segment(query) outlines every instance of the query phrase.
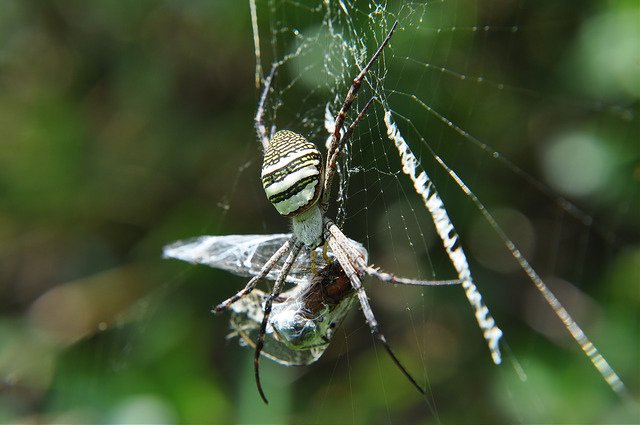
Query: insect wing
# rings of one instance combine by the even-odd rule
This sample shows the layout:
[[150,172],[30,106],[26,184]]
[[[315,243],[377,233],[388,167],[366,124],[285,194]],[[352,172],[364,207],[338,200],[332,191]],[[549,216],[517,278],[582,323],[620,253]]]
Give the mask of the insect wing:
[[[201,236],[189,239],[178,241],[166,246],[163,251],[163,257],[178,259],[194,264],[201,264],[228,271],[239,276],[250,277],[258,275],[262,267],[271,257],[287,240],[291,238],[291,234],[269,234],[267,235],[237,235],[215,236]],[[287,282],[300,283],[305,275],[309,273],[311,269],[309,256],[301,255],[287,277]],[[283,263],[279,262],[267,275],[268,279],[275,280]]]
[[[163,257],[176,259],[195,264],[201,264],[228,271],[239,276],[250,277],[258,275],[262,267],[283,244],[291,238],[292,234],[268,234],[266,235],[243,235],[203,236],[177,241],[164,247]],[[286,278],[287,282],[296,284],[305,283],[312,272],[310,250],[302,250],[296,260]],[[315,266],[319,269],[327,265],[322,252],[322,248],[318,247],[316,251]],[[284,259],[281,259],[267,276],[267,280],[275,280],[280,272]],[[351,240],[350,241],[366,261],[368,254],[365,248],[358,242]],[[333,254],[329,251],[326,256],[333,258]]]

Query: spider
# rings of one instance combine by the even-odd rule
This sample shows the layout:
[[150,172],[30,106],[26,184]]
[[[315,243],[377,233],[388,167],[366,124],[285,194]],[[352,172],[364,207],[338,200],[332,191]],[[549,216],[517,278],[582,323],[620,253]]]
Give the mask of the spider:
[[[261,398],[268,403],[260,381],[259,366],[269,325],[269,346],[265,355],[283,364],[308,364],[318,359],[330,341],[335,328],[342,320],[351,306],[353,299],[357,298],[373,335],[382,344],[394,363],[421,394],[425,392],[399,361],[381,332],[361,282],[363,275],[370,275],[384,282],[423,286],[460,284],[461,280],[428,281],[396,277],[368,264],[366,251],[362,245],[346,237],[326,214],[340,151],[374,100],[370,99],[347,129],[343,131],[346,116],[368,71],[389,42],[397,25],[397,20],[369,61],[355,78],[335,119],[325,165],[318,149],[299,134],[286,130],[274,131],[269,139],[263,120],[266,98],[277,68],[275,63],[265,81],[255,118],[256,131],[264,150],[262,181],[267,196],[280,214],[292,219],[292,234],[207,236],[176,242],[165,247],[162,256],[222,268],[237,274],[252,276],[244,288],[213,308],[213,313],[219,313],[231,308],[234,312],[230,324],[246,343],[255,348],[254,369],[256,384]],[[271,293],[267,296],[254,288],[265,278],[276,279]],[[285,282],[297,283],[298,287],[282,294]],[[254,332],[258,321],[260,325],[256,338]],[[273,310],[275,318],[270,321]]]
[[[265,103],[277,66],[273,66],[265,82],[255,118],[256,131],[264,150],[264,159],[261,178],[267,197],[281,215],[291,218],[293,233],[263,266],[259,274],[250,279],[243,289],[214,308],[215,313],[222,312],[254,290],[258,282],[265,277],[281,258],[286,257],[270,294],[264,303],[263,317],[255,346],[254,369],[257,388],[264,402],[268,403],[260,381],[259,369],[260,355],[263,349],[266,331],[273,305],[280,295],[287,276],[302,249],[310,250],[314,258],[315,249],[323,244],[331,249],[341,269],[353,288],[372,333],[383,346],[393,361],[410,381],[421,393],[425,392],[402,365],[389,346],[372,311],[361,281],[362,276],[366,273],[384,277],[380,272],[368,266],[362,254],[333,222],[325,216],[328,207],[332,181],[336,170],[336,164],[341,148],[348,139],[374,100],[370,99],[343,134],[344,122],[361,85],[368,71],[380,55],[390,40],[397,25],[396,20],[374,54],[354,79],[334,122],[334,128],[327,154],[326,162],[323,167],[321,154],[314,144],[307,141],[303,136],[288,130],[278,131],[269,138],[263,120]],[[387,281],[399,281],[392,276],[387,275]]]

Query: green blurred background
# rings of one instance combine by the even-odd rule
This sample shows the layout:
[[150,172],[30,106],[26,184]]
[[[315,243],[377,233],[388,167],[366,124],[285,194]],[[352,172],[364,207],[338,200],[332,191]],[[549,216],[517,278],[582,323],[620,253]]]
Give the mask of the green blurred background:
[[[468,248],[489,303],[528,379],[520,383],[511,360],[499,369],[492,364],[461,292],[427,292],[435,314],[412,317],[393,301],[395,289],[371,289],[374,307],[392,344],[423,382],[428,372],[432,395],[426,404],[373,342],[356,309],[325,356],[307,368],[285,368],[263,360],[263,383],[272,404],[264,407],[254,386],[252,352],[227,339],[228,317],[211,317],[210,307],[242,286],[244,280],[220,271],[160,260],[162,246],[171,241],[201,234],[276,233],[288,226],[265,200],[258,181],[260,154],[252,123],[258,95],[255,85],[253,43],[248,1],[55,1],[1,0],[0,11],[0,422],[319,422],[640,422],[637,405],[621,402],[602,381],[559,324],[526,283],[514,288],[509,282],[526,280],[490,254],[503,249],[495,236],[478,226],[478,213],[442,178],[442,198],[461,212],[453,217]],[[524,219],[539,244],[529,255],[554,286],[637,398],[639,382],[638,309],[640,302],[639,182],[640,10],[637,1],[605,2],[570,2],[450,2],[433,9],[399,5],[398,16],[408,15],[386,62],[390,69],[386,85],[421,97],[466,131],[505,154],[539,181],[583,208],[595,224],[581,223],[561,208],[560,197],[545,195],[491,158],[468,152],[463,140],[442,147],[447,127],[413,105],[393,104],[394,110],[419,115],[430,137],[504,224],[524,242],[533,236],[517,234]],[[257,2],[261,28],[317,25],[299,2]],[[471,87],[403,61],[403,47],[411,58],[469,75],[485,75],[519,89],[507,91],[488,81]],[[347,224],[347,234],[365,236],[373,258],[384,258],[385,247],[357,217],[362,207],[349,207],[356,211]],[[491,25],[487,36],[464,31],[462,37],[433,36],[433,29],[457,26]],[[429,333],[430,349],[412,344],[415,331]],[[291,47],[264,47],[267,62]],[[291,124],[301,115],[294,105],[282,122]],[[369,207],[373,222],[384,220],[385,210]],[[287,92],[287,98],[304,95],[304,87]],[[576,282],[584,293],[559,279]]]

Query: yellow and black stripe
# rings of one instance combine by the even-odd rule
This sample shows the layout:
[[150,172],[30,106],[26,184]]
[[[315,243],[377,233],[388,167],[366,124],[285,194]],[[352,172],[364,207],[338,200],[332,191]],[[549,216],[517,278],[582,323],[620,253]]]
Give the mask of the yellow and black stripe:
[[262,183],[268,198],[282,215],[293,216],[304,212],[317,202],[321,191],[322,169],[322,159],[319,151],[314,144],[307,141],[303,136],[288,130],[283,130],[276,133],[271,140],[265,152],[262,170]]

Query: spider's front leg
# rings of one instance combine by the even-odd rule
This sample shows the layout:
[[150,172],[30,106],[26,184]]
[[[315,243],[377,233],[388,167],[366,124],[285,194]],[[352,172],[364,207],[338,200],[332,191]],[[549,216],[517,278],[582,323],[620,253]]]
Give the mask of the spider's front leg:
[[354,78],[341,107],[335,119],[333,132],[330,145],[328,149],[326,162],[323,193],[321,201],[321,209],[326,212],[328,206],[331,189],[332,180],[335,172],[335,165],[343,144],[351,134],[357,124],[364,115],[372,102],[373,98],[368,102],[348,129],[344,136],[340,136],[347,114],[356,98],[357,94],[366,75],[369,70],[381,54],[384,49],[389,42],[399,22],[395,21],[385,38],[368,62],[358,75]]

